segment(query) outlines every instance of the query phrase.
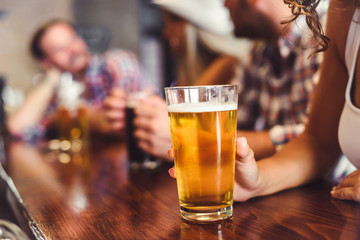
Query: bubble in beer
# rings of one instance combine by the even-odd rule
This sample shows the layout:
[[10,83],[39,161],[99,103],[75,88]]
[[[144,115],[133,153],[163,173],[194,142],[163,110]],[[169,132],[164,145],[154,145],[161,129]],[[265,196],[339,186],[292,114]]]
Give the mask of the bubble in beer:
[[81,130],[78,128],[72,128],[70,133],[73,139],[74,137],[75,139],[80,138],[81,134]]
[[83,160],[83,156],[82,158],[81,154],[74,154],[72,157],[73,163],[77,165],[81,165],[84,161]]
[[62,151],[66,151],[70,150],[71,146],[71,144],[68,140],[64,140],[60,142],[60,148]]
[[70,162],[71,160],[71,158],[69,154],[65,153],[61,153],[58,155],[59,161],[60,162],[64,164],[66,164]]
[[48,142],[48,146],[50,150],[54,151],[59,150],[60,146],[60,141],[57,139],[53,139],[55,140],[51,140]]
[[75,139],[77,140],[73,140],[71,146],[71,150],[76,153],[76,152],[80,152],[82,148],[82,144],[83,145],[81,140],[79,139]]

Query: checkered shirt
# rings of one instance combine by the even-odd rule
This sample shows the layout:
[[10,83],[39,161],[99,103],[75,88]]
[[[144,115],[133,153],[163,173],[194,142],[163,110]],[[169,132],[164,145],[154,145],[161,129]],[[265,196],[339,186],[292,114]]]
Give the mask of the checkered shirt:
[[[85,76],[81,81],[85,84],[85,90],[81,97],[88,105],[96,109],[100,109],[103,105],[104,100],[108,95],[110,91],[113,87],[119,87],[124,89],[127,91],[134,91],[140,89],[141,79],[140,67],[136,56],[131,51],[119,49],[112,49],[100,55],[92,55]],[[44,136],[51,117],[58,107],[58,100],[55,95],[53,99],[48,107],[44,116],[37,125],[29,129],[21,136],[13,136],[17,139],[28,141],[34,141]]]
[[[299,18],[278,41],[278,46],[272,46],[263,42],[256,42],[253,47],[250,61],[245,66],[239,65],[235,82],[239,88],[238,130],[253,130],[258,131],[269,130],[271,139],[274,145],[278,147],[284,144],[302,132],[308,116],[308,107],[314,91],[318,78],[317,74],[322,58],[322,54],[315,54],[311,55],[314,51],[315,42],[305,22],[305,18]],[[323,25],[326,20],[325,14],[327,9],[327,5],[323,5],[319,10],[319,15]]]

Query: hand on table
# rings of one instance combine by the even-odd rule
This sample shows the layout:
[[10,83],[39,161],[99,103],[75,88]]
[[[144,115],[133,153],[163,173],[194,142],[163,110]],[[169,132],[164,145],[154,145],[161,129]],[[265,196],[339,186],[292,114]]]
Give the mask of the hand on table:
[[347,176],[340,184],[334,187],[333,188],[331,192],[332,197],[339,199],[350,200],[352,200],[360,202],[360,170],[357,170]]
[[126,94],[124,90],[117,88],[113,88],[115,89],[112,89],[108,97],[105,99],[104,104],[105,118],[109,121],[111,129],[114,130],[120,130],[124,128],[125,126],[125,118],[126,98]]
[[163,99],[158,96],[153,96],[142,100],[139,106],[135,108],[135,114],[134,125],[136,129],[134,133],[135,136],[138,140],[138,144],[140,148],[149,153],[155,156],[168,160],[170,160],[168,154],[168,150],[171,144],[170,130],[166,103]]

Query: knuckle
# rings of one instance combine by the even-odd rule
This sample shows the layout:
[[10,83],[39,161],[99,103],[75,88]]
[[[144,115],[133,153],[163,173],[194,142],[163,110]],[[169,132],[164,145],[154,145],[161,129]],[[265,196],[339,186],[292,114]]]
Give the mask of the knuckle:
[[153,120],[152,119],[149,123],[149,128],[151,132],[156,132],[156,128],[157,129],[155,124]]
[[354,186],[353,198],[354,200],[359,201],[360,201],[360,186],[356,186],[355,188]]

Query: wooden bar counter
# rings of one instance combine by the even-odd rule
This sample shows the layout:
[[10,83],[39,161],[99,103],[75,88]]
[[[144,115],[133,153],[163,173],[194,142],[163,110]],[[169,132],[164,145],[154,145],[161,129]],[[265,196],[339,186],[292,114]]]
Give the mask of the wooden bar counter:
[[172,164],[166,163],[156,170],[148,171],[129,171],[125,144],[120,142],[95,144],[82,156],[75,156],[69,159],[66,155],[59,156],[40,148],[22,143],[12,143],[10,150],[10,161],[3,166],[12,180],[16,189],[7,194],[23,228],[27,228],[28,234],[32,239],[142,239],[192,239],[316,239],[360,239],[360,204],[350,201],[333,200],[330,195],[331,183],[325,180],[269,196],[253,199],[243,203],[235,203],[233,219],[211,224],[194,224],[183,221],[180,216],[175,179],[170,178],[167,171]]

